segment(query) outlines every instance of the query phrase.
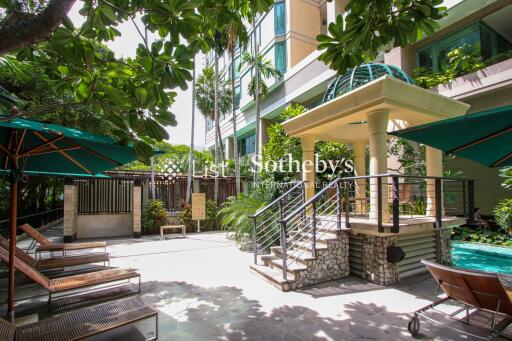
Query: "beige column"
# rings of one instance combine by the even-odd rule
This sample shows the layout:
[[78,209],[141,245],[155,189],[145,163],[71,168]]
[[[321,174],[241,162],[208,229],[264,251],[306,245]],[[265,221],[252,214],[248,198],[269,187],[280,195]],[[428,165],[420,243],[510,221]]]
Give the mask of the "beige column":
[[135,238],[139,238],[141,235],[141,224],[142,200],[142,190],[140,181],[135,181],[133,188],[133,194],[132,199],[133,203],[132,207],[133,227],[133,234]]
[[[360,141],[352,144],[352,148],[354,155],[354,168],[355,176],[366,176],[366,162],[365,158],[367,142]],[[364,198],[366,197],[366,180],[356,180],[355,182],[356,188],[355,192],[356,200],[356,213],[360,215],[366,214],[366,202]]]
[[224,143],[225,145],[225,153],[226,159],[231,160],[229,159],[234,159],[234,148],[233,141],[234,141],[232,137],[227,137],[229,138],[226,138]]
[[63,207],[64,215],[63,219],[64,233],[64,242],[72,242],[76,238],[77,230],[77,198],[77,189],[75,185],[70,180],[66,179],[66,182],[64,186],[64,203]]
[[[442,164],[442,151],[428,146],[426,148],[425,164],[426,162],[426,176],[442,177],[443,173]],[[436,205],[435,198],[435,179],[427,179],[427,205],[426,212],[427,216],[435,216]]]
[[[370,157],[369,170],[369,175],[387,174],[387,130],[389,115],[389,110],[379,110],[368,113],[367,115],[369,138],[369,153]],[[370,220],[377,222],[378,214],[377,210],[378,206],[377,203],[378,197],[377,188],[377,178],[370,178]],[[389,220],[389,210],[387,204],[388,194],[387,179],[383,177],[381,190],[382,196],[382,222],[386,224]]]
[[307,182],[305,183],[305,199],[306,201],[313,197],[315,193],[315,169],[314,158],[315,148],[315,136],[313,135],[301,136],[302,158],[302,165],[303,181]]
[[260,147],[264,145],[268,142],[268,137],[267,130],[271,123],[272,122],[266,119],[261,119],[260,122],[259,141]]

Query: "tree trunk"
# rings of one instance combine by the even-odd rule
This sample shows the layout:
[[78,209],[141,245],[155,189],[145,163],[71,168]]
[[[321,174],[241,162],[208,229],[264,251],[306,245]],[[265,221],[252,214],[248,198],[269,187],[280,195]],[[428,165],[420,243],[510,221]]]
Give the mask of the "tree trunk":
[[240,163],[238,151],[237,134],[236,109],[235,104],[236,100],[235,91],[235,61],[234,54],[235,56],[234,49],[231,53],[231,80],[232,102],[232,114],[233,136],[233,148],[234,154],[235,172],[236,190],[236,194],[239,195],[241,191],[240,176]]
[[195,81],[196,77],[195,68],[195,56],[194,58],[192,76],[192,100],[191,123],[191,137],[189,159],[189,165],[188,170],[187,183],[186,202],[190,204],[193,182],[193,177],[194,155],[194,145],[195,123]]
[[43,11],[33,16],[26,13],[12,13],[3,19],[0,28],[0,55],[5,54],[19,48],[25,47],[32,44],[47,40],[51,35],[60,25],[63,19],[71,9],[76,0],[51,0]]
[[[254,66],[255,76],[255,94],[256,114],[255,119],[256,127],[255,150],[256,158],[259,158],[260,154],[259,138],[260,132],[260,107],[259,84],[259,68],[258,59],[259,51],[257,39],[256,28],[256,23],[254,15],[253,18],[254,48],[254,57],[256,62]],[[258,176],[259,170],[257,166],[258,165],[254,165],[255,169],[253,181],[255,186],[257,185],[258,181]]]
[[[214,74],[214,124],[217,126],[219,122],[218,93],[218,54],[215,49]],[[219,149],[220,129],[215,129],[215,164],[218,168],[219,160],[219,155],[220,151]],[[214,180],[214,201],[218,203],[219,195],[218,197],[219,185],[219,178],[217,174]]]
[[222,140],[222,136],[220,128],[220,116],[219,114],[219,119],[216,121],[215,126],[216,132],[217,130],[217,135],[219,140],[220,158],[221,161],[224,162],[226,161],[224,145]]

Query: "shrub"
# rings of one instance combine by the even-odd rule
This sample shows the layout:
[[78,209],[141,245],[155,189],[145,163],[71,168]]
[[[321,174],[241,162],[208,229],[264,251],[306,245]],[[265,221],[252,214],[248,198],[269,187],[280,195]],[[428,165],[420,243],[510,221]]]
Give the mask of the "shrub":
[[509,235],[512,234],[512,198],[500,200],[494,211],[495,217],[497,222],[503,229],[507,231]]
[[264,207],[266,203],[255,196],[249,196],[241,193],[238,197],[230,197],[219,212],[221,219],[221,228],[234,232],[235,241],[240,242],[246,237],[252,235],[253,227],[250,216],[254,214],[260,209]]
[[144,234],[154,234],[159,233],[159,227],[168,223],[168,217],[167,212],[164,205],[162,201],[158,200],[151,200],[143,207],[142,214],[142,226]]
[[504,230],[493,232],[480,228],[475,229],[467,227],[454,227],[452,234],[452,240],[459,241],[463,241],[489,244],[493,245],[502,246],[512,247],[512,240],[507,234]]
[[[217,223],[218,207],[217,203],[212,200],[206,200],[206,219],[201,222],[201,231],[209,231],[216,230],[218,225]],[[186,226],[188,232],[193,232],[197,231],[197,221],[192,220],[192,209],[191,204],[184,202],[182,199],[179,203],[180,211],[178,215],[178,219],[179,223]]]

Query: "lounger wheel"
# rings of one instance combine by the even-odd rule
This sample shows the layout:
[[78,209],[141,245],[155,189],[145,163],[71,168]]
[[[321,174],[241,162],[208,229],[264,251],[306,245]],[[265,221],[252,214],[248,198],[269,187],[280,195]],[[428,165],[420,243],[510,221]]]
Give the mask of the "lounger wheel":
[[418,317],[416,315],[409,320],[408,326],[408,330],[413,337],[417,336],[420,328],[420,322]]

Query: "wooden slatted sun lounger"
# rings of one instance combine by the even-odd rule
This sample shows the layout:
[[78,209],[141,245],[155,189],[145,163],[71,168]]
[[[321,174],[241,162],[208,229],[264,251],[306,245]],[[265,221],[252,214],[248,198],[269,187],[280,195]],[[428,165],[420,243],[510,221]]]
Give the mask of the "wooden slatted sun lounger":
[[[487,339],[491,339],[501,334],[508,326],[512,324],[512,301],[508,295],[500,279],[498,274],[494,273],[479,271],[455,268],[438,264],[430,261],[422,260],[425,265],[438,284],[438,294],[440,289],[445,293],[444,297],[414,312],[414,315],[409,322],[408,328],[410,333],[414,336],[418,334],[419,328],[419,316],[424,317],[435,323],[442,324],[434,319],[427,316],[424,313],[435,308],[436,306],[451,300],[458,302],[465,306],[466,314],[466,323],[469,323],[469,308],[484,311],[491,314],[491,334]],[[443,326],[457,331],[464,334],[468,334],[465,331],[444,325]],[[502,318],[498,324],[497,322],[498,316]]]
[[18,227],[25,232],[29,236],[39,243],[40,245],[36,250],[36,252],[49,251],[61,251],[64,253],[71,250],[80,250],[98,248],[103,248],[106,253],[106,242],[104,241],[93,242],[77,243],[53,243],[41,233],[28,224],[24,224]]
[[59,315],[59,316],[17,327],[7,321],[0,319],[0,340],[33,341],[39,340],[50,341],[71,341],[80,340],[105,333],[143,320],[155,318],[155,332],[143,337],[147,340],[154,340],[158,338],[158,313],[154,310],[146,305],[138,297],[131,297],[80,309]]
[[[37,260],[22,250],[16,247],[16,257],[22,260],[29,265],[39,270],[43,270],[62,269],[66,267],[97,263],[109,263],[109,255],[106,253],[96,253],[72,256],[67,256],[63,257],[42,259]],[[1,236],[0,237],[0,246],[6,250],[9,250],[8,240]]]
[[[49,301],[51,304],[52,295],[64,293],[70,291],[94,286],[96,285],[107,284],[124,280],[130,280],[134,278],[138,278],[138,292],[140,292],[140,275],[132,269],[110,269],[93,272],[50,279],[36,269],[15,256],[15,269],[20,272],[44,288],[48,290],[49,294]],[[9,263],[9,255],[7,250],[0,248],[0,259],[7,264]],[[59,295],[60,298],[65,295]]]

